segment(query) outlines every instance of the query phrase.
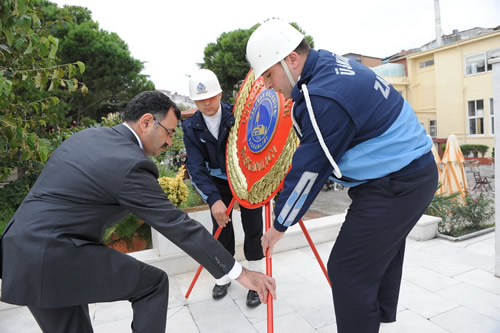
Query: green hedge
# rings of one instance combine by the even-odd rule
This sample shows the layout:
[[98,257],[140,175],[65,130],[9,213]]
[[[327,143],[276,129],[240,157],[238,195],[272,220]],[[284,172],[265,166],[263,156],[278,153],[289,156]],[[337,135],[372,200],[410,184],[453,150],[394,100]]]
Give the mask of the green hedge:
[[462,152],[465,157],[467,157],[472,153],[474,158],[475,157],[479,157],[480,153],[483,158],[490,146],[478,144],[465,144],[460,146]]

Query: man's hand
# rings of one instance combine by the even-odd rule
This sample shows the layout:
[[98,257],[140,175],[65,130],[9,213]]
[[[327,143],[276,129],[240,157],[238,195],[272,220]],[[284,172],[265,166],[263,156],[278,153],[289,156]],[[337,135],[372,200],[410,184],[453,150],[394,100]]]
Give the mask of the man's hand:
[[270,259],[272,257],[272,253],[274,249],[275,244],[283,237],[284,233],[284,232],[277,231],[274,227],[275,226],[271,226],[262,237],[261,240],[262,247],[264,256],[266,256],[266,252],[269,248],[269,250],[267,254]]
[[253,290],[257,292],[262,303],[266,304],[268,295],[268,292],[270,292],[274,300],[276,300],[276,282],[273,278],[262,273],[252,271],[248,270],[243,267],[240,276],[236,280],[241,284],[248,289]]
[[231,219],[226,214],[227,208],[225,204],[224,204],[222,200],[218,200],[213,204],[211,208],[211,212],[217,223],[220,227],[225,227],[227,224]]

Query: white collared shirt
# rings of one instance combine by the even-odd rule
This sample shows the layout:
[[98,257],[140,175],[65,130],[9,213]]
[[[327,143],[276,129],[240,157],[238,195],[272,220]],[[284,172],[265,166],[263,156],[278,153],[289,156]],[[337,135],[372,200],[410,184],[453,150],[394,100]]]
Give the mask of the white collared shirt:
[[144,149],[143,146],[142,142],[138,135],[137,134],[128,124],[124,122],[123,125],[125,125],[135,136],[138,142],[141,149]]
[[218,110],[214,115],[210,116],[206,116],[206,115],[202,113],[202,115],[204,119],[208,129],[215,139],[218,139],[219,130],[222,116],[221,106],[220,105]]

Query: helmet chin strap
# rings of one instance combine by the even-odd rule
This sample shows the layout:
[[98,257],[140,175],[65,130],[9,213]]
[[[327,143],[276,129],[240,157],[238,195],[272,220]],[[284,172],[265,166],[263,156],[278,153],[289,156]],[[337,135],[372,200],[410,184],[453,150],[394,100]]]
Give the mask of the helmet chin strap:
[[287,76],[292,87],[293,88],[296,84],[296,83],[293,78],[289,69],[288,66],[284,60],[283,58],[280,62]]

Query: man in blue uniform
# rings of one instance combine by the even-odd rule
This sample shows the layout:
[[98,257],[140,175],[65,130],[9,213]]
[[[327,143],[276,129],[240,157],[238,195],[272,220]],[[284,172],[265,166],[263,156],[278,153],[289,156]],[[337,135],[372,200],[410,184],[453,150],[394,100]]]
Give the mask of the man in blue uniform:
[[[184,139],[187,155],[187,168],[193,184],[211,209],[214,235],[219,226],[223,228],[218,240],[234,257],[235,251],[235,238],[231,216],[226,216],[226,211],[233,197],[226,175],[226,144],[230,128],[234,125],[235,120],[232,113],[233,105],[225,103],[221,103],[222,91],[216,75],[208,69],[201,69],[190,78],[190,98],[195,101],[198,109],[194,115],[183,123]],[[262,208],[252,209],[240,207],[242,224],[245,236],[244,243],[244,253],[250,267],[261,272],[263,254],[261,240],[263,229]],[[231,281],[227,275],[217,280],[212,292],[213,299],[224,298]],[[258,295],[254,290],[249,290],[246,304],[250,307],[257,307],[260,303]]]
[[421,216],[432,199],[437,186],[437,169],[431,151],[432,142],[419,122],[410,106],[390,84],[367,67],[328,51],[311,49],[301,33],[284,21],[271,20],[264,23],[252,33],[247,45],[247,58],[257,77],[262,75],[267,88],[279,91],[295,102],[292,114],[300,142],[292,161],[292,168],[285,178],[285,183],[275,208],[276,219],[262,239],[263,250],[272,253],[274,246],[288,228],[302,217],[328,178],[348,187],[352,202],[329,259],[328,270],[332,288],[338,331],[344,333],[358,332],[369,333],[379,331],[380,322],[395,322],[406,237]]

